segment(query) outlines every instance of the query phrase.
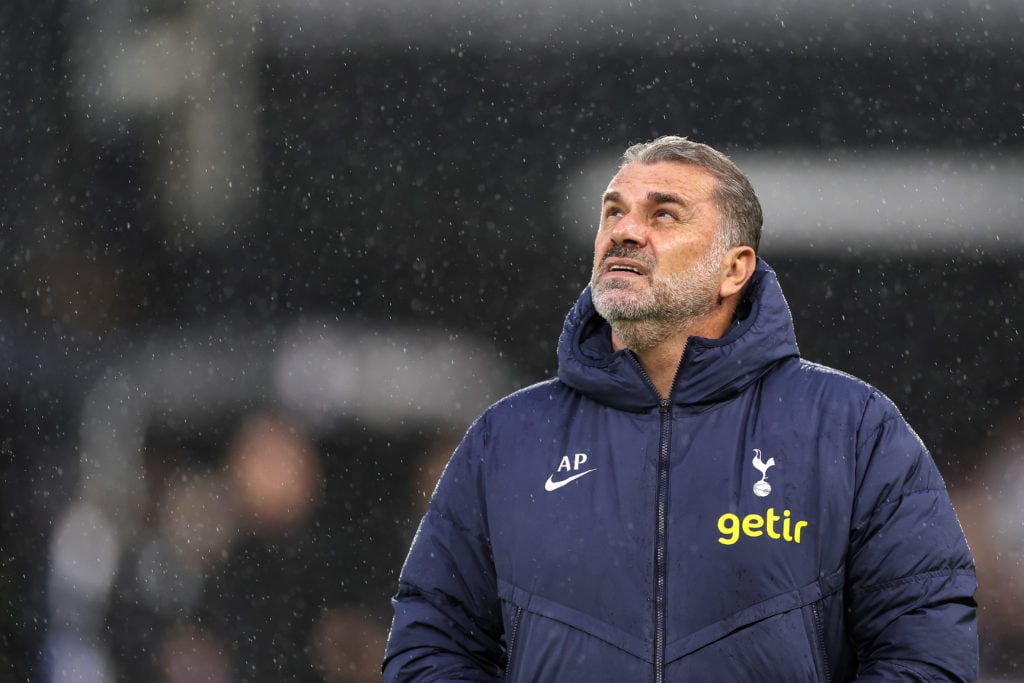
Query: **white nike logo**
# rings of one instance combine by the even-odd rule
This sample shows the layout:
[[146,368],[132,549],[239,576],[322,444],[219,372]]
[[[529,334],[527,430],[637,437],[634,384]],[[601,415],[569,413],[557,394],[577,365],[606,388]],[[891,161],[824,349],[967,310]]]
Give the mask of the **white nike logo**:
[[591,472],[595,471],[596,467],[573,475],[563,480],[557,481],[552,480],[554,475],[549,476],[544,486],[545,490],[549,492],[554,491]]

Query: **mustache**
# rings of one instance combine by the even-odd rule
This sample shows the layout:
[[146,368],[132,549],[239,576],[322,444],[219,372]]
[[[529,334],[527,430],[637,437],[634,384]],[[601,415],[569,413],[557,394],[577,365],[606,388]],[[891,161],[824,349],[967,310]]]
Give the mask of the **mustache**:
[[647,253],[641,248],[635,245],[621,244],[612,244],[604,254],[599,265],[603,265],[609,258],[628,258],[636,261],[642,264],[645,268],[650,269],[654,266],[653,261]]

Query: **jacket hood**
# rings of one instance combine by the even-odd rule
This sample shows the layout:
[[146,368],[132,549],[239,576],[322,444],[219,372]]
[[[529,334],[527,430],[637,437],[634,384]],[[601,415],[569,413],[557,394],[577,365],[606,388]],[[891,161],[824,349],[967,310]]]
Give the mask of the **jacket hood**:
[[[799,355],[791,314],[774,271],[759,257],[756,268],[729,330],[718,340],[690,336],[677,373],[671,398],[674,405],[695,407],[727,399],[761,376],[780,360]],[[597,401],[618,409],[639,412],[657,408],[661,401],[631,350],[615,351],[612,346],[610,325],[595,311],[588,285],[567,316],[558,343],[558,377],[564,383]]]

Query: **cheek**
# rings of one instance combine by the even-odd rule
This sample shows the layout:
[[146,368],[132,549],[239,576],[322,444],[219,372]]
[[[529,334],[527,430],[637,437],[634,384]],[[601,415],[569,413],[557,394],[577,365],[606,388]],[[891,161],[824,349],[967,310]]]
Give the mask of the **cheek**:
[[674,242],[656,244],[652,245],[652,250],[659,264],[663,264],[665,268],[673,270],[685,270],[700,260],[700,246],[690,242],[681,240]]
[[595,270],[610,245],[609,241],[603,232],[599,232],[594,242],[593,261],[593,266]]

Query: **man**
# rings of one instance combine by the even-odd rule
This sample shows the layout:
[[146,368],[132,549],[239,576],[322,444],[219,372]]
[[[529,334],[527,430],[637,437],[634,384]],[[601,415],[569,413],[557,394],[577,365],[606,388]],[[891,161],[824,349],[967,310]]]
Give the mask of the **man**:
[[387,681],[814,681],[975,680],[977,668],[973,562],[940,475],[924,446],[887,398],[857,379],[799,359],[791,316],[773,271],[756,256],[761,226],[761,207],[746,177],[721,153],[683,138],[665,137],[629,148],[604,197],[591,283],[568,316],[558,345],[559,378],[519,391],[490,408],[468,431],[441,478],[402,571],[384,667]]

